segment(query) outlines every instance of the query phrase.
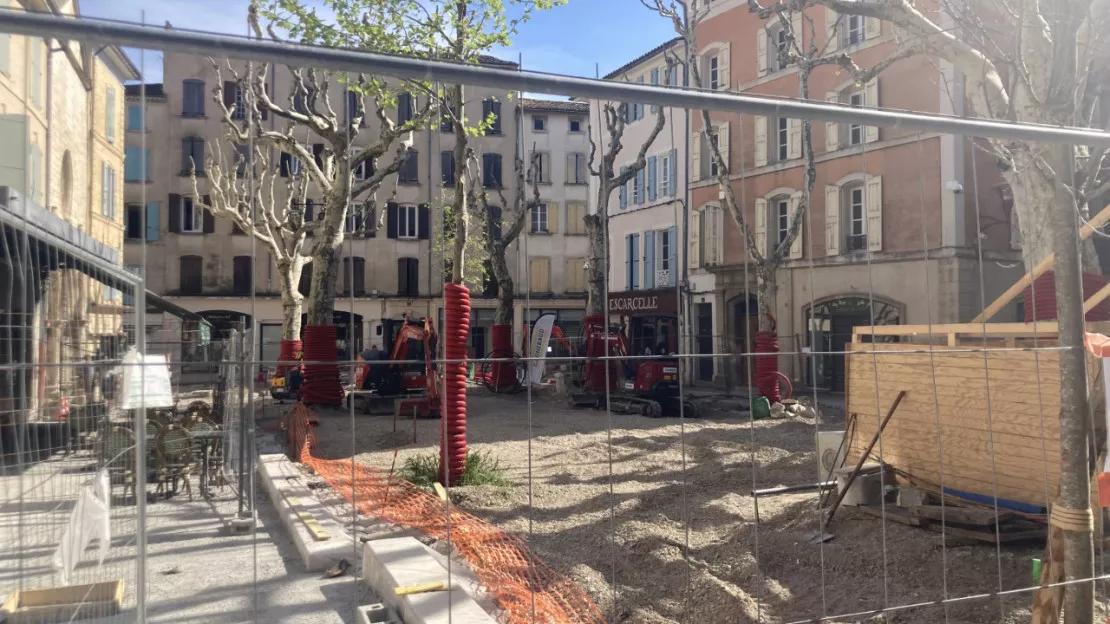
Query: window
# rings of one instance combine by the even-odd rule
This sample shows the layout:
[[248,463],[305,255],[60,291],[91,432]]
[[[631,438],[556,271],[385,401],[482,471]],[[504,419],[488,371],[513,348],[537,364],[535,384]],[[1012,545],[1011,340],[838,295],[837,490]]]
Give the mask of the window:
[[719,89],[720,84],[719,77],[719,59],[716,55],[709,59],[709,72],[708,70],[710,89],[715,90]]
[[790,200],[787,196],[773,200],[772,204],[774,207],[774,213],[776,221],[776,232],[775,245],[781,244],[787,237],[789,232],[790,218]]
[[785,67],[783,60],[785,54],[789,53],[789,42],[786,29],[781,22],[777,22],[773,26],[769,27],[768,39],[770,43],[767,47],[767,57],[766,61],[768,70],[772,72],[779,71]]
[[846,22],[845,35],[845,43],[848,45],[854,45],[863,42],[865,38],[865,17],[857,15],[846,15],[844,18]]
[[487,188],[502,188],[502,158],[500,154],[492,153],[487,153],[482,155],[483,181],[483,186]]
[[180,256],[179,263],[179,290],[182,295],[198,295],[202,293],[203,287],[202,276],[203,264],[203,260],[201,256],[192,255]]
[[183,81],[182,110],[182,116],[187,117],[203,117],[205,114],[205,85],[204,81],[195,79],[188,79]]
[[535,166],[535,173],[537,181],[542,184],[551,184],[551,173],[550,152],[541,152],[536,155],[538,156]]
[[708,133],[710,146],[708,151],[709,171],[710,176],[715,177],[719,175],[719,164],[715,155],[715,148],[719,148],[719,137],[718,130],[715,128]]
[[582,235],[586,234],[585,224],[586,208],[586,203],[572,201],[566,203],[566,217],[567,221],[566,226],[566,234],[571,235]]
[[414,114],[414,104],[412,95],[408,93],[400,93],[397,99],[397,124],[400,125],[410,122],[413,118]]
[[249,145],[235,145],[235,151],[236,175],[240,178],[245,177],[248,164],[252,161]]
[[279,158],[280,177],[299,176],[302,170],[302,163],[298,158],[290,154],[282,152]]
[[362,152],[362,148],[352,146],[350,154],[351,163],[352,167],[351,171],[353,176],[356,181],[363,181],[372,176],[374,172],[373,163],[369,158],[354,166],[354,162]]
[[115,206],[116,196],[117,174],[115,170],[105,162],[102,165],[102,202],[101,215],[112,220],[116,220],[116,213]]
[[570,258],[566,260],[565,279],[565,291],[569,293],[581,293],[586,291],[586,281],[585,258]]
[[567,155],[567,169],[566,182],[569,184],[586,184],[588,180],[587,175],[587,158],[586,153],[574,152]]
[[105,135],[108,142],[113,143],[115,142],[117,126],[117,107],[116,92],[113,87],[107,87],[105,95]]
[[187,136],[182,139],[182,175],[186,175],[195,168],[196,175],[203,176],[205,164],[204,159],[204,152],[205,140],[200,137]]
[[361,257],[344,257],[342,260],[342,270],[341,281],[338,285],[338,293],[349,296],[362,296],[366,294],[365,277],[365,259]]
[[450,150],[441,151],[441,175],[443,186],[453,186],[456,182],[456,176],[454,152]]
[[676,189],[673,186],[676,169],[677,151],[673,149],[660,157],[660,195],[664,197],[670,196],[674,194]]
[[417,239],[419,230],[419,220],[417,206],[413,205],[402,205],[398,207],[397,216],[397,238],[402,239]]
[[547,117],[543,115],[533,115],[532,120],[533,131],[538,132],[547,132]]
[[582,132],[582,119],[578,117],[571,117],[569,120],[569,132],[574,133],[578,133]]
[[[848,145],[861,145],[864,141],[864,130],[862,125],[856,124],[849,124],[847,127],[847,141]],[[862,90],[848,94],[847,103],[853,107],[864,107],[865,96]]]
[[488,124],[485,133],[487,135],[499,135],[502,133],[501,122],[501,102],[491,98],[483,101],[483,116],[482,121]]
[[253,286],[252,282],[253,274],[253,258],[250,256],[235,256],[233,259],[233,280],[232,289],[234,294],[239,295],[247,295],[251,294]]
[[233,91],[233,101],[234,109],[232,115],[234,119],[241,120],[246,117],[245,110],[246,110],[243,90],[241,86],[235,85]]
[[531,233],[549,233],[548,218],[548,208],[547,204],[541,203],[536,203],[531,208]]
[[129,240],[142,240],[142,206],[137,204],[128,204],[125,208],[125,237]]
[[313,267],[311,262],[306,262],[302,268],[302,270],[298,285],[298,292],[307,298],[310,294],[311,288]]
[[776,142],[775,149],[775,155],[778,161],[786,161],[789,157],[789,119],[780,116],[777,120]]
[[661,270],[668,271],[672,270],[671,263],[673,249],[672,230],[658,230],[659,242],[659,262],[657,265]]
[[644,169],[639,169],[635,174],[632,180],[633,188],[633,196],[632,203],[636,205],[644,203],[644,198],[645,174]]
[[202,233],[204,224],[203,211],[200,207],[195,206],[193,198],[188,196],[181,197],[181,224],[180,231],[183,233]]
[[406,159],[399,173],[398,179],[399,183],[406,184],[419,184],[419,153],[416,149],[408,148]]
[[143,125],[143,113],[142,106],[138,104],[127,105],[127,131],[145,131],[145,127]]
[[851,251],[867,249],[866,212],[864,201],[864,189],[862,185],[857,185],[846,188],[844,199],[847,205],[848,228],[847,249]]
[[307,115],[313,112],[315,96],[315,89],[311,86],[306,85],[303,91],[296,86],[293,88],[297,89],[293,97],[293,109],[297,112]]
[[412,297],[419,295],[419,262],[417,258],[398,258],[398,295]]
[[360,111],[360,105],[362,105],[362,96],[359,92],[349,89],[346,93],[346,105],[347,119],[349,124],[356,116],[361,114],[359,121],[359,127],[365,127],[365,110]]
[[125,147],[124,176],[126,182],[150,182],[150,150],[139,147]]
[[639,288],[639,234],[631,234],[625,236],[626,244],[626,290],[633,290]]
[[531,258],[529,263],[530,271],[530,277],[529,290],[534,293],[548,293],[552,291],[550,283],[550,258]]

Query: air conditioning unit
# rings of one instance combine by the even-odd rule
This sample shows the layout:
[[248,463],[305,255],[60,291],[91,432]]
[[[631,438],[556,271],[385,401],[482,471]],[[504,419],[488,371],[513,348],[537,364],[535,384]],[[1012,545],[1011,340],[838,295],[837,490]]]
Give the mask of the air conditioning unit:
[[822,431],[817,433],[817,445],[821,468],[821,480],[829,479],[837,469],[843,466],[848,448],[848,443],[843,443],[846,431]]
[[670,280],[670,270],[666,269],[657,270],[655,274],[655,285],[665,285],[669,284]]

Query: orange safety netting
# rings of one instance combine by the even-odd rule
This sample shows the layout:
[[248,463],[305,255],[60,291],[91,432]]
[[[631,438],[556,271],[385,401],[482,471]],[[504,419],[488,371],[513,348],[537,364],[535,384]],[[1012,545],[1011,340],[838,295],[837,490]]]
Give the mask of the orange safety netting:
[[311,429],[316,420],[312,411],[299,402],[289,414],[287,423],[290,445],[296,459],[310,467],[332,487],[365,514],[377,517],[397,525],[417,530],[437,539],[447,540],[449,523],[451,548],[462,557],[503,611],[501,620],[508,623],[577,624],[601,624],[604,620],[597,608],[576,583],[549,568],[531,552],[522,540],[452,506],[449,515],[442,500],[405,480],[378,469],[360,464],[350,459],[335,460],[321,459],[311,455],[316,441]]

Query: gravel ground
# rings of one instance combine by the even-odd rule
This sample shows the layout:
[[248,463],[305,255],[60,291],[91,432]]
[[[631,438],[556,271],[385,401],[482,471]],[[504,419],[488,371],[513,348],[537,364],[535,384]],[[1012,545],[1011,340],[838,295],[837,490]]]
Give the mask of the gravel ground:
[[[816,494],[806,493],[760,498],[757,514],[750,489],[815,482],[814,422],[800,419],[749,422],[716,409],[706,418],[680,424],[677,419],[653,419],[568,408],[556,398],[535,397],[529,410],[526,396],[495,396],[472,391],[468,411],[468,437],[472,450],[493,451],[515,484],[507,490],[485,487],[453,488],[452,499],[465,509],[527,540],[540,559],[578,581],[612,621],[640,623],[687,622],[702,624],[752,622],[794,622],[825,616],[836,622],[864,622],[869,616],[841,615],[1025,587],[1031,583],[1031,558],[1041,556],[1043,546],[950,545],[943,549],[940,535],[868,516],[850,507],[838,512],[834,540],[818,547],[803,540],[816,526]],[[403,421],[394,434],[390,416],[356,416],[353,422],[347,412],[319,410],[320,454],[333,459],[356,455],[358,461],[388,469],[398,448],[397,467],[412,455],[437,448],[438,421],[418,421],[418,444],[412,445],[411,421]],[[884,622],[941,623],[1028,622],[1031,594],[1022,593],[1001,599],[989,597],[887,612]],[[828,430],[844,419],[837,407],[823,406]]]

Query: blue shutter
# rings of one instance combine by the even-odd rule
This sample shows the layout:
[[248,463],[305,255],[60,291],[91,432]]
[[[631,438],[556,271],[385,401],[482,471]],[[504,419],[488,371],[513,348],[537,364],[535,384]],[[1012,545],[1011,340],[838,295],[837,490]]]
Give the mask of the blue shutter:
[[636,178],[635,197],[634,201],[636,204],[640,204],[644,203],[644,197],[645,175],[644,169],[639,169],[636,174]]
[[648,201],[655,201],[657,196],[657,178],[656,164],[657,158],[654,155],[647,160],[647,177]]
[[147,202],[146,209],[146,241],[155,241],[159,240],[160,224],[160,205],[158,201]]
[[[628,192],[627,183],[621,185],[620,190],[620,209],[626,209],[628,204]],[[622,167],[621,174],[625,173],[625,168]]]
[[129,105],[127,109],[128,118],[127,123],[127,129],[131,131],[138,131],[142,130],[142,111],[140,105]]
[[126,181],[141,181],[142,165],[141,161],[142,151],[140,147],[125,147],[125,160],[124,165]]
[[[651,71],[651,85],[659,85],[659,68],[653,68]],[[657,107],[654,103],[651,106],[651,111],[653,114],[657,113]]]
[[143,149],[144,156],[143,161],[145,167],[141,174],[141,180],[145,182],[151,181],[151,167],[150,163],[151,157],[151,153],[149,149]]
[[674,287],[676,284],[676,279],[678,271],[677,258],[677,250],[678,246],[677,235],[677,230],[676,226],[671,226],[667,231],[669,242],[669,286]]
[[669,156],[670,166],[670,195],[674,196],[678,196],[679,192],[679,188],[677,182],[678,173],[677,170],[678,163],[677,162],[677,149],[673,148],[672,149]]
[[631,290],[633,281],[632,279],[633,269],[633,248],[631,235],[626,235],[626,283],[625,290]]
[[639,249],[639,244],[640,234],[632,234],[632,253],[631,257],[632,267],[632,289],[638,289],[640,284],[639,277],[639,265],[638,261]]
[[656,236],[654,231],[649,231],[644,233],[644,288],[651,289],[655,287],[655,265],[655,240]]

